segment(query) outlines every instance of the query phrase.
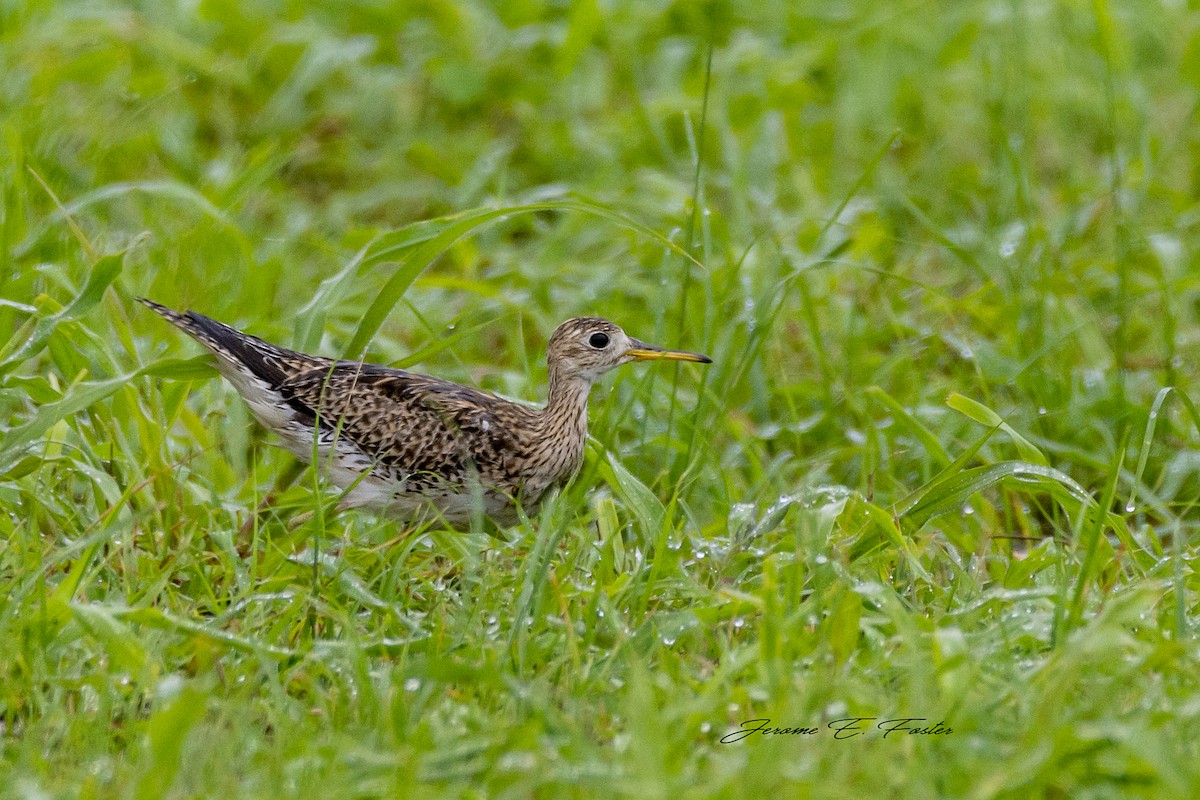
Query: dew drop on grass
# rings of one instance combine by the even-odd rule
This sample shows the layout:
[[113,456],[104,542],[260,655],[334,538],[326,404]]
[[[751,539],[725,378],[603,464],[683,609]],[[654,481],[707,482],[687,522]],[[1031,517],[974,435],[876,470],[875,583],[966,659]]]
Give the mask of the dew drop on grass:
[[1025,225],[1020,222],[1016,222],[1008,227],[1003,233],[998,249],[1000,256],[1004,258],[1010,258],[1016,253],[1019,246],[1024,240],[1026,229]]
[[733,618],[732,624],[735,629],[740,629],[744,627],[746,623],[744,618],[740,617]]
[[405,691],[412,693],[420,689],[421,685],[421,680],[418,678],[412,677],[405,680],[403,685]]
[[974,508],[968,504],[963,506],[963,511],[964,515],[970,516],[974,514],[975,512]]
[[700,732],[706,734],[710,732],[712,728],[712,724],[706,721],[700,725]]
[[730,508],[728,516],[728,531],[735,536],[740,536],[749,532],[754,527],[756,507],[752,504],[746,503],[735,503]]
[[605,614],[604,610],[602,609],[597,609],[596,613],[598,618],[604,618]]
[[743,299],[742,306],[747,315],[751,317],[751,325],[753,322],[754,311],[757,309],[757,304],[753,296],[748,296]]
[[661,638],[662,645],[669,647],[672,646],[676,643],[677,639],[674,637],[665,636]]
[[175,697],[184,688],[184,680],[178,675],[171,674],[160,680],[156,688],[156,692],[158,700],[165,701]]
[[[110,782],[113,778],[114,773],[112,760],[108,758],[100,758],[93,761],[88,768],[88,772],[94,776],[105,782]],[[0,733],[4,733],[4,729],[0,727]],[[31,796],[41,797],[41,794]]]
[[814,563],[818,565],[822,565],[827,564],[829,560],[828,557],[823,554],[818,554],[813,558]]

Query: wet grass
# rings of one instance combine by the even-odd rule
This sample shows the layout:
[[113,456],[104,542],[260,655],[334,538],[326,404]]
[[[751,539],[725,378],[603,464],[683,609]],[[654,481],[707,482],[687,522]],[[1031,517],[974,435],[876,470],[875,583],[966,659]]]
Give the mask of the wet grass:
[[[1197,572],[1200,417],[1193,406],[1200,270],[1196,269],[1196,30],[1188,11],[1143,3],[742,6],[730,3],[294,5],[209,0],[196,4],[0,4],[0,507],[0,797],[744,797],[748,796],[1193,797],[1200,782]],[[604,314],[645,340],[709,353],[714,365],[625,367],[593,391],[590,453],[580,478],[502,539],[321,510],[334,498],[276,447],[189,341],[134,302],[136,295],[198,310],[286,346],[416,368],[521,399],[541,399],[545,337],[567,315]],[[912,718],[938,734],[883,733],[878,722]],[[239,532],[270,492],[271,511]],[[735,733],[768,726],[813,734]]]

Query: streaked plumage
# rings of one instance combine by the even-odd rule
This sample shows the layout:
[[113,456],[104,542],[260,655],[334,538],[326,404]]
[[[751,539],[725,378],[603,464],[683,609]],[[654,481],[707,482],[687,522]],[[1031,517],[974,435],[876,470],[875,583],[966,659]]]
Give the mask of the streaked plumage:
[[704,355],[662,349],[628,337],[617,325],[600,318],[572,318],[553,332],[548,346],[549,390],[547,405],[539,410],[447,381],[399,369],[305,355],[271,344],[192,311],[180,313],[149,300],[140,301],[196,339],[216,356],[217,368],[245,400],[256,419],[283,439],[283,446],[304,461],[311,461],[315,450],[332,483],[347,492],[342,506],[381,506],[407,519],[433,511],[451,523],[467,521],[476,508],[501,523],[514,521],[513,499],[531,508],[549,488],[566,481],[582,464],[587,432],[587,397],[593,381],[612,368],[636,360],[668,359],[710,363]]

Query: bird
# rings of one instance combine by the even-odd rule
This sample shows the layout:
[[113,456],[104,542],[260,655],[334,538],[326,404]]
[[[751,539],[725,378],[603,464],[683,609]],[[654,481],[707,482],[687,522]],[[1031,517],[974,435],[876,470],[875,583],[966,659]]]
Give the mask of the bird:
[[256,420],[280,437],[283,447],[308,464],[315,459],[333,485],[343,492],[337,510],[359,507],[374,508],[409,522],[438,518],[455,527],[484,516],[503,526],[518,522],[517,507],[534,510],[550,489],[564,485],[582,466],[587,436],[587,401],[593,382],[615,367],[637,361],[667,360],[708,364],[713,360],[699,353],[667,349],[630,337],[615,323],[599,317],[576,317],[560,323],[547,341],[548,384],[547,403],[536,408],[446,380],[406,370],[355,361],[307,355],[266,342],[195,311],[180,312],[143,297],[137,300],[195,339],[216,357],[216,367],[243,398]]

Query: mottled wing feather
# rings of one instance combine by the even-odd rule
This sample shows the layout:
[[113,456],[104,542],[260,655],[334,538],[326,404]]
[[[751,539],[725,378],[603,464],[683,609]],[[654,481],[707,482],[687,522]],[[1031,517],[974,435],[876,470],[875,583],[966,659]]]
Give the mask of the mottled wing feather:
[[[524,447],[513,432],[521,421],[506,418],[514,415],[514,408],[494,396],[446,381],[406,371],[350,362],[339,362],[333,365],[308,370],[283,382],[278,390],[309,424],[318,424],[358,447],[379,466],[419,481],[422,475],[459,484],[474,470],[486,485],[508,489],[517,473],[513,468]],[[515,406],[516,416],[525,410]]]

